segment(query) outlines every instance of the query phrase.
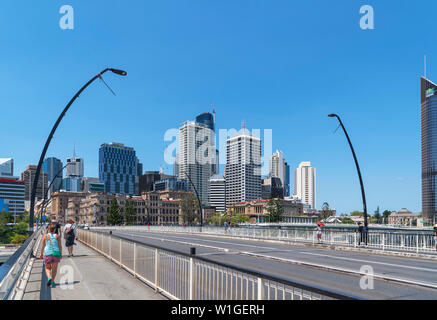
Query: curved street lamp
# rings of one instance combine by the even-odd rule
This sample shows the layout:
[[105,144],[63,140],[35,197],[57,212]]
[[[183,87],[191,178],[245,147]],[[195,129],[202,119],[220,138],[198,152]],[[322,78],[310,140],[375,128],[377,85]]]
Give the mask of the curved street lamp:
[[200,214],[200,223],[202,227],[203,225],[203,212],[201,202],[196,188],[191,179],[189,175],[184,171],[185,174],[192,186],[194,190],[198,201]]
[[62,119],[70,107],[73,103],[88,86],[98,78],[102,79],[102,76],[105,72],[110,71],[118,75],[122,76],[126,76],[127,72],[122,70],[110,68],[106,68],[95,76],[90,80],[77,92],[64,109],[58,118],[51,131],[47,139],[44,147],[41,154],[39,162],[37,167],[35,179],[33,183],[31,195],[31,199],[29,219],[29,234],[33,234],[34,214],[34,210],[36,191],[40,173],[43,161],[50,143],[57,128]]
[[343,124],[340,118],[337,114],[329,114],[328,117],[336,117],[338,120],[345,134],[352,152],[359,178],[361,189],[362,197],[364,212],[365,237],[365,243],[367,246],[367,231],[368,227],[367,212],[367,208],[365,194],[364,187],[360,170],[357,158],[353,147],[351,141]]

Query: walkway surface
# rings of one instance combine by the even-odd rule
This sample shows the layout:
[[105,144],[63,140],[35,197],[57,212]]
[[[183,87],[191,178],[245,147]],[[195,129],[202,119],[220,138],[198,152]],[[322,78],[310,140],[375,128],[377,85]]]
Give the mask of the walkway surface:
[[43,271],[43,263],[41,259],[35,259],[31,274],[22,300],[165,300],[166,298],[159,294],[156,294],[154,290],[100,254],[79,242],[74,246],[73,257],[68,258],[68,252],[63,239],[63,255],[55,281],[56,285],[54,289],[46,286],[46,277]]

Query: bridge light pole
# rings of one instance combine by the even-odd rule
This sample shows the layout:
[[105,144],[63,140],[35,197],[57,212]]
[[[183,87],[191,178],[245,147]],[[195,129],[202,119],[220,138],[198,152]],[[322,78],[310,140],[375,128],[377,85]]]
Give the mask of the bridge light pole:
[[328,117],[336,117],[338,120],[345,134],[352,152],[359,178],[361,189],[362,197],[364,212],[365,238],[365,243],[367,246],[367,234],[368,229],[367,208],[365,195],[365,192],[361,174],[357,158],[353,147],[351,141],[345,128],[340,118],[337,114],[329,114]]
[[106,68],[99,73],[87,82],[74,96],[67,105],[59,116],[52,129],[47,139],[44,147],[41,154],[39,162],[37,167],[35,179],[33,183],[31,195],[30,211],[29,216],[29,234],[33,234],[34,214],[34,210],[36,191],[42,164],[51,141],[56,130],[61,121],[68,110],[73,103],[88,86],[98,78],[102,79],[102,76],[105,72],[110,71],[118,75],[122,76],[126,76],[127,72],[122,70],[110,68]]

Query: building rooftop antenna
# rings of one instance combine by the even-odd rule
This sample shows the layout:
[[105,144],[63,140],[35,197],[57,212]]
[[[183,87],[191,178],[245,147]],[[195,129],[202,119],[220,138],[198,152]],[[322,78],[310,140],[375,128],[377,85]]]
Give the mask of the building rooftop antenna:
[[425,79],[427,79],[426,72],[426,54],[424,57],[424,69],[425,67],[424,75]]

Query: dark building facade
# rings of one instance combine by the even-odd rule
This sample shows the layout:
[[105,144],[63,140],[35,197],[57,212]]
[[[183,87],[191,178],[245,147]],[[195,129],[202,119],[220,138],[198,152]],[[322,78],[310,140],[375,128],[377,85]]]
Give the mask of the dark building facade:
[[214,116],[210,113],[206,112],[201,114],[196,117],[196,122],[204,124],[205,126],[213,131],[215,131]]
[[283,199],[284,197],[284,189],[282,185],[281,179],[277,177],[268,177],[262,180],[262,199],[280,198]]
[[421,141],[422,163],[422,212],[424,220],[428,222],[433,222],[435,219],[437,211],[437,148],[437,85],[422,76],[421,81]]
[[139,181],[138,172],[138,159],[135,151],[132,147],[127,147],[122,144],[113,142],[108,144],[102,144],[99,151],[99,180],[105,184],[105,193],[116,194],[134,195],[138,194],[138,185]]

